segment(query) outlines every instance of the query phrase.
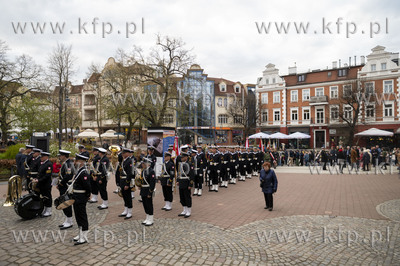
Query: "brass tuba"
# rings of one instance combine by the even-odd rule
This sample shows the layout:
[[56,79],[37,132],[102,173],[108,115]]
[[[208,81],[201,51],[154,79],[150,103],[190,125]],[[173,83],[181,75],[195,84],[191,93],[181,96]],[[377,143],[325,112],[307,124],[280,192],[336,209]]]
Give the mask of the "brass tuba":
[[3,205],[7,207],[12,206],[14,205],[16,200],[17,200],[21,197],[22,191],[22,180],[20,176],[18,175],[14,175],[8,180],[8,184],[7,195],[6,199]]
[[118,154],[121,150],[121,148],[117,145],[111,145],[109,148],[109,149],[111,152],[111,164],[114,171],[115,171],[118,165]]
[[137,168],[136,169],[135,184],[136,187],[141,187],[143,183],[143,181],[144,181],[142,176],[141,175],[142,170]]

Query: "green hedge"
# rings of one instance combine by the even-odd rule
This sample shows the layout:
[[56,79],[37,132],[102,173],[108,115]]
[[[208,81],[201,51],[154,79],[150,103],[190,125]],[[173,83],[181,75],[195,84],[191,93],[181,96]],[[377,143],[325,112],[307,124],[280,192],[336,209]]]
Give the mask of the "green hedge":
[[17,144],[8,147],[5,152],[0,154],[0,159],[15,159],[15,158],[18,153],[20,148],[25,147],[25,144]]

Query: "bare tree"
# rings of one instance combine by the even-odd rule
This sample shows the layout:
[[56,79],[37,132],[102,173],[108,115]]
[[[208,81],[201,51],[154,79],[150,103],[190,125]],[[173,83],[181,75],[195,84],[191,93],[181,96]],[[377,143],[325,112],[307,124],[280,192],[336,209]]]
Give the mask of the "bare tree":
[[190,50],[185,49],[185,43],[180,39],[173,38],[168,36],[163,37],[158,34],[155,47],[151,48],[150,53],[146,56],[140,47],[135,46],[132,55],[126,60],[131,66],[135,66],[135,73],[134,78],[136,82],[146,89],[147,93],[152,93],[156,92],[162,96],[155,106],[147,96],[145,102],[136,101],[135,105],[137,112],[147,120],[150,126],[161,126],[164,119],[164,115],[168,107],[168,101],[177,98],[177,93],[176,80],[178,76],[182,76],[186,74],[188,68],[192,65],[194,58]]
[[32,58],[26,55],[21,55],[12,61],[7,58],[7,52],[9,49],[4,41],[0,40],[0,128],[2,132],[2,138],[3,142],[6,142],[8,137],[8,131],[11,125],[15,120],[12,115],[13,105],[17,99],[28,93],[36,87],[41,70],[40,66],[35,63]]
[[227,106],[227,111],[228,117],[232,120],[234,124],[240,125],[243,129],[243,136],[244,140],[255,130],[257,122],[260,116],[260,111],[259,104],[257,104],[257,100],[255,94],[251,91],[246,92],[248,93],[243,92],[241,98],[238,97],[234,98],[233,102]]
[[62,123],[63,117],[66,131],[66,140],[68,140],[68,133],[67,126],[66,115],[62,116],[67,112],[67,105],[63,103],[66,100],[68,91],[67,92],[69,82],[71,77],[74,73],[73,67],[75,59],[72,54],[72,46],[67,46],[63,44],[57,44],[57,47],[54,48],[48,59],[48,69],[49,75],[54,83],[58,85],[59,91],[59,100],[57,105],[59,114],[59,135],[58,139],[59,145],[59,149],[61,149],[62,137]]
[[343,85],[342,95],[339,102],[338,118],[348,125],[348,137],[347,141],[348,145],[352,145],[353,143],[355,131],[358,124],[362,124],[366,122],[365,119],[362,119],[362,108],[368,104],[377,101],[374,95],[370,93],[366,80],[358,78]]

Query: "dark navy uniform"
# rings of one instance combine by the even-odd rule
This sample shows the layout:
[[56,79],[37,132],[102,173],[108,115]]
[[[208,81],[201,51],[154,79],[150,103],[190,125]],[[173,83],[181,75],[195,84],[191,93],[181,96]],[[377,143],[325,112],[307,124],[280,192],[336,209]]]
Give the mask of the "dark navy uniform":
[[99,160],[98,165],[98,174],[97,178],[100,195],[103,201],[108,201],[107,185],[108,179],[109,158],[105,155]]
[[180,203],[181,203],[183,207],[191,208],[192,206],[191,189],[194,185],[194,176],[195,176],[193,164],[191,162],[187,161],[188,162],[181,162],[178,169],[178,174],[177,181],[179,184]]
[[[92,194],[97,196],[99,191],[97,180],[94,180],[96,174],[94,170],[95,169],[91,169],[90,174],[91,178],[91,188]],[[93,167],[95,167],[100,159],[100,158],[99,154],[96,154],[93,158],[92,163]],[[97,198],[96,196],[96,200],[97,202]]]
[[174,163],[171,159],[169,160],[163,164],[162,174],[160,178],[160,182],[162,187],[164,199],[164,201],[172,203],[173,199],[173,195],[172,191],[173,183],[175,175],[175,167]]
[[[59,182],[58,187],[60,194],[60,195],[64,195],[67,191],[68,187],[72,182],[73,174],[74,176],[73,169],[73,165],[72,161],[68,158],[62,165],[59,174]],[[72,217],[72,208],[71,206],[63,209],[64,214],[68,217]]]
[[229,152],[225,151],[224,153],[221,153],[221,169],[220,174],[222,182],[221,187],[227,187],[227,183],[229,179],[229,170],[228,172],[229,164],[229,156],[230,158]]
[[86,209],[86,205],[91,193],[90,179],[89,174],[86,170],[86,167],[82,166],[77,172],[73,186],[73,197],[75,201],[73,205],[75,215],[78,226],[82,228],[82,231],[88,231],[89,224],[88,222]]
[[204,153],[203,152],[199,152],[201,153],[198,153],[196,159],[197,163],[197,167],[195,170],[195,174],[194,187],[200,190],[203,188],[204,177],[204,173],[207,167],[207,160]]
[[155,155],[153,154],[149,155],[148,155],[145,157],[151,160],[151,166],[149,166],[153,169],[155,169],[155,167],[157,159]]
[[238,165],[238,156],[236,152],[229,152],[229,163],[228,161],[229,169],[229,174],[231,179],[231,183],[235,184],[236,182],[237,175],[236,174],[237,169]]
[[49,160],[45,160],[47,161],[41,162],[38,171],[38,178],[37,176],[38,182],[37,187],[39,188],[40,192],[44,199],[43,202],[45,207],[51,207],[52,205],[51,185],[52,181],[52,175],[53,165]]
[[247,153],[244,151],[240,151],[238,154],[239,165],[240,179],[238,180],[245,181],[246,172],[247,162]]
[[148,168],[143,170],[141,174],[141,184],[140,194],[145,212],[148,215],[153,215],[154,211],[153,204],[153,199],[152,195],[154,191],[156,183],[155,173],[153,169],[154,168],[149,167]]
[[218,185],[219,181],[220,162],[220,154],[216,153],[210,153],[209,155],[208,170],[210,182],[213,185]]
[[[120,186],[124,203],[124,207],[130,208],[131,210],[132,206],[132,200],[131,191],[132,187],[131,182],[134,178],[133,172],[132,170],[133,166],[133,162],[131,158],[127,157],[122,163],[122,167],[120,167],[121,171],[120,172]],[[126,190],[125,187],[129,187]]]

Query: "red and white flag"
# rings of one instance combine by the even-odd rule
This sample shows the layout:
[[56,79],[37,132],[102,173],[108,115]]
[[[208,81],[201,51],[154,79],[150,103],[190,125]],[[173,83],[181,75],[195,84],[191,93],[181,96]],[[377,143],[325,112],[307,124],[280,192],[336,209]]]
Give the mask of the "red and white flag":
[[246,149],[249,148],[249,140],[250,139],[246,138],[245,147]]
[[261,151],[264,151],[264,147],[262,139],[260,139],[260,142],[259,147]]
[[178,136],[175,136],[173,149],[175,152],[176,156],[180,155],[180,151],[179,147]]

